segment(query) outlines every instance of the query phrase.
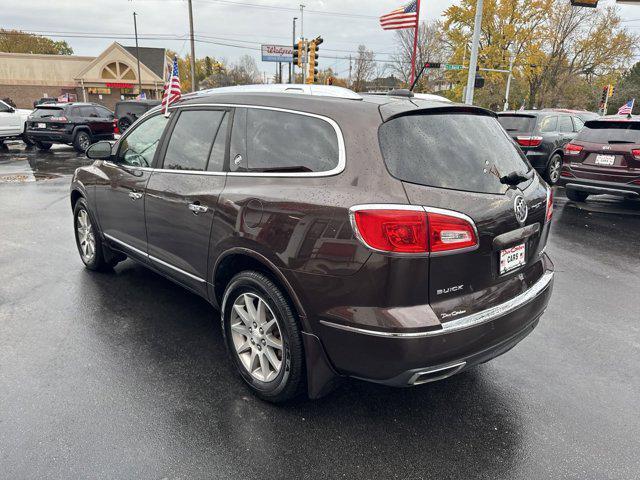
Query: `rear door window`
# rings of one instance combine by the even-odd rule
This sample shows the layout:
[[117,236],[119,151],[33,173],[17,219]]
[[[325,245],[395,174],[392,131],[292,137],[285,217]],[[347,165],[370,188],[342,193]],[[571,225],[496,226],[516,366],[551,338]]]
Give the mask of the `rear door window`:
[[394,118],[384,123],[379,130],[379,140],[386,165],[392,175],[403,181],[435,187],[484,193],[503,193],[508,187],[500,182],[500,178],[512,172],[527,173],[531,167],[495,118],[490,116],[461,113],[446,113],[444,114],[422,114],[406,115]]
[[640,144],[640,122],[634,122],[592,121],[588,121],[578,135],[576,139],[586,142],[606,144],[624,143],[635,144]]
[[499,122],[507,132],[532,132],[534,128],[535,122],[535,117],[519,115],[501,115],[497,118]]
[[213,144],[215,138],[226,111],[222,110],[182,110],[178,118],[172,133],[166,150],[163,167],[164,169],[198,171],[206,171]]
[[[331,124],[320,118],[312,116],[273,110],[249,108],[247,112],[246,131],[246,140],[247,170],[257,172],[281,172],[285,173],[326,172],[335,169],[339,163],[339,147],[337,133]],[[291,142],[295,139],[300,139],[300,148],[292,148]]]
[[560,116],[558,120],[558,131],[564,133],[572,133],[574,130],[573,124],[570,116]]

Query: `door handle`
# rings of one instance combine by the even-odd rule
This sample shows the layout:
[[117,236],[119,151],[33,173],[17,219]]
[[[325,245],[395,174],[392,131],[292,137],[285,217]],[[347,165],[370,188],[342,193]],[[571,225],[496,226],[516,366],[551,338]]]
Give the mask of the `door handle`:
[[208,207],[206,206],[201,205],[198,203],[189,203],[188,208],[195,214],[193,215],[197,215],[200,213],[204,213],[208,211]]
[[135,201],[136,200],[142,198],[143,194],[144,193],[138,192],[133,191],[128,194],[131,199]]

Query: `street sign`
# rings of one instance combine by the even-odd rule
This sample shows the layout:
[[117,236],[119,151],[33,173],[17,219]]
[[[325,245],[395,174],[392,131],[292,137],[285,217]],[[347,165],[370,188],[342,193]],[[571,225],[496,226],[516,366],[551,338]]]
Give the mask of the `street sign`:
[[467,67],[461,65],[444,63],[434,62],[428,62],[424,64],[424,68],[429,69],[455,70],[461,70]]
[[464,66],[462,65],[450,64],[443,64],[445,70],[460,70],[464,69]]
[[261,46],[262,58],[262,62],[274,62],[291,63],[293,60],[293,46],[279,45],[264,44]]

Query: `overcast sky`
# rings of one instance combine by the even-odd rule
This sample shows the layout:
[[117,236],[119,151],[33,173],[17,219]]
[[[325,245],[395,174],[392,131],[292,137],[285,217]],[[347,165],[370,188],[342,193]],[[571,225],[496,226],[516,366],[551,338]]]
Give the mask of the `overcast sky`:
[[[189,51],[187,0],[0,0],[1,12],[0,27],[37,32],[59,39],[65,39],[78,55],[97,55],[115,38],[124,45],[134,45],[132,12],[138,13],[138,30],[141,46],[169,47],[183,55]],[[254,55],[261,70],[272,74],[276,65],[260,62],[260,43],[290,44],[292,35],[292,17],[299,16],[299,1],[281,0],[193,0],[195,33],[202,38],[196,44],[196,57],[207,55],[232,61],[246,53]],[[321,48],[320,68],[332,67],[341,76],[347,75],[349,61],[343,58],[355,52],[360,43],[377,52],[377,58],[384,61],[393,50],[394,33],[380,29],[377,17],[398,7],[409,0],[303,0],[305,4],[304,27],[305,38],[322,35],[325,41]],[[439,18],[447,7],[457,0],[422,0],[421,20]],[[640,6],[634,7],[621,7],[624,19],[640,19]],[[626,22],[636,32],[640,32],[640,21]],[[610,4],[615,0],[601,0],[601,4]],[[86,34],[105,38],[85,38]]]

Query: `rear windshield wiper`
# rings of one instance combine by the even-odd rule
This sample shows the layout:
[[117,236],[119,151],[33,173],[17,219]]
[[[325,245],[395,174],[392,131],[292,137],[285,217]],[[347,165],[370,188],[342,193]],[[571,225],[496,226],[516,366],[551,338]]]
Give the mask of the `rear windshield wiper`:
[[500,178],[500,182],[507,185],[515,186],[527,180],[531,179],[533,175],[532,170],[524,174],[517,171],[514,171]]
[[312,172],[312,170],[305,166],[281,166],[279,167],[264,168],[256,169],[251,169],[248,171],[264,172],[277,173],[282,172],[280,173],[301,172]]

